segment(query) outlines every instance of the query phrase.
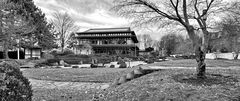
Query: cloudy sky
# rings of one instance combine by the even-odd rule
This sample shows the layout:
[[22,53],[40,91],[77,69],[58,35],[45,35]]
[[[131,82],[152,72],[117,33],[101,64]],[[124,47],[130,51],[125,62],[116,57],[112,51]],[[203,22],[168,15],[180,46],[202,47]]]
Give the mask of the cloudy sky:
[[[113,7],[113,0],[34,0],[34,3],[45,13],[48,20],[52,18],[52,14],[57,11],[60,12],[66,12],[75,20],[75,24],[76,24],[81,27],[80,31],[82,31],[86,30],[90,28],[103,28],[122,27],[131,27],[130,22],[129,20],[118,16],[110,9]],[[138,29],[134,29],[132,28],[135,32],[137,34],[150,34],[154,39],[158,39],[165,34],[160,34],[160,32],[164,32],[165,29],[160,30],[154,29],[141,29],[143,30]]]

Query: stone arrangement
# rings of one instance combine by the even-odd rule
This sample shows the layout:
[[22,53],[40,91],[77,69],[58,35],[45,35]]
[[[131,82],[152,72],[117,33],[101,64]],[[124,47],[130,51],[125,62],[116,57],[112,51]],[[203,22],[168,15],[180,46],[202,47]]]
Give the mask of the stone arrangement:
[[153,72],[157,70],[146,69],[142,69],[140,66],[139,68],[132,71],[128,73],[127,74],[115,79],[112,83],[111,86],[115,86],[120,85],[126,82],[130,81],[134,79],[142,76]]

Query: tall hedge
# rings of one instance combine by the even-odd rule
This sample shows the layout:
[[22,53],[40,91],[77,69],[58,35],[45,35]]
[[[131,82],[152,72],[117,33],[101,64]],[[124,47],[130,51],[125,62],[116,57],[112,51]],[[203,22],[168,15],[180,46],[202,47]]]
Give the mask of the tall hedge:
[[32,97],[32,91],[31,86],[29,80],[22,75],[22,73],[17,65],[12,63],[5,62],[1,62],[0,65],[0,101],[31,101]]

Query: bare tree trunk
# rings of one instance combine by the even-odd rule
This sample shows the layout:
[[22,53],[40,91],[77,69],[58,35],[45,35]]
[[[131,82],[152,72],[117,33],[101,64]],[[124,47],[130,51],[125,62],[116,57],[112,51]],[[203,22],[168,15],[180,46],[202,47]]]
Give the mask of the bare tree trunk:
[[196,46],[195,49],[195,53],[197,64],[197,68],[196,69],[197,73],[197,77],[200,78],[204,78],[205,77],[206,65],[204,61],[205,60],[205,56],[204,52],[201,48],[200,46]]
[[234,56],[234,60],[237,60],[239,55],[239,45],[237,44],[238,42],[237,43],[238,37],[236,36],[234,37],[233,38],[233,42],[234,40],[233,45],[233,51],[234,51],[236,55]]
[[64,47],[65,41],[64,43],[64,38],[62,38],[61,41],[61,49],[62,53],[64,51]]
[[5,59],[9,59],[8,52],[8,44],[6,39],[4,42],[4,48],[3,52],[4,50],[3,55],[4,60]]
[[[205,40],[202,40],[195,34],[193,26],[190,26],[188,30],[188,34],[193,43],[193,45],[195,52],[195,57],[197,62],[196,73],[196,74],[198,78],[203,78],[205,77],[206,65],[204,61],[205,59],[205,53],[206,47],[204,47],[204,44],[207,45],[203,42],[204,43],[200,42]],[[205,41],[207,41],[206,39]]]
[[238,57],[239,52],[237,52],[234,58],[235,61],[236,59],[237,61]]

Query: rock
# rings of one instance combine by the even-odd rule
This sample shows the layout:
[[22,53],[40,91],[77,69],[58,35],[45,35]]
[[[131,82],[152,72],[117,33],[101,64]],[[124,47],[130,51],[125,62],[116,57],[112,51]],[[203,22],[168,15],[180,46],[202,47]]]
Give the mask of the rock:
[[143,71],[139,69],[136,69],[132,72],[134,72],[134,75],[135,77],[139,77],[143,75]]
[[59,65],[64,66],[65,64],[64,60],[60,60]]
[[142,75],[143,73],[144,72],[140,69],[135,69],[134,72],[134,74],[138,74]]
[[80,61],[79,64],[83,64],[83,61]]
[[71,65],[66,63],[65,62],[64,67],[71,67]]
[[119,84],[123,84],[123,83],[127,82],[126,75],[122,76],[121,76],[119,80]]
[[25,65],[20,66],[20,68],[34,68],[36,64],[34,63],[30,62]]
[[140,71],[144,74],[146,74],[144,70],[143,68],[142,70],[142,67],[137,68],[140,70],[138,71]]
[[55,63],[51,63],[51,66],[58,66],[58,63],[56,61]]
[[79,66],[75,66],[77,65],[73,66],[71,67],[73,68],[79,68]]
[[115,86],[121,84],[119,82],[119,78],[118,78],[114,80],[112,84],[112,86]]
[[131,72],[126,75],[126,79],[129,80],[133,79],[134,77],[134,72],[133,71]]
[[115,65],[110,65],[110,68],[115,68]]
[[91,64],[90,67],[92,68],[96,68],[99,67],[95,64]]
[[127,68],[127,64],[124,62],[120,62],[122,63],[118,63],[120,64],[119,68]]

